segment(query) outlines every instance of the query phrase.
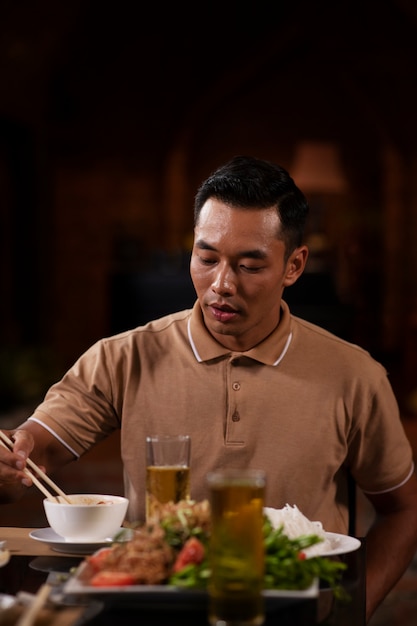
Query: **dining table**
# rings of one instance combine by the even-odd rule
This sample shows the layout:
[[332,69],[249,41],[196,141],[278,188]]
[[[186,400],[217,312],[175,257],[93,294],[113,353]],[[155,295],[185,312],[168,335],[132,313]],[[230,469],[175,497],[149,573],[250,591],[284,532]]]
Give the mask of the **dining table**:
[[[201,591],[194,594],[193,590],[153,597],[148,594],[115,592],[110,594],[65,594],[65,587],[78,567],[86,559],[86,554],[78,554],[71,550],[65,551],[47,543],[33,539],[30,534],[40,529],[20,527],[0,527],[0,539],[10,554],[10,559],[0,570],[0,595],[17,597],[21,601],[8,608],[0,608],[0,626],[16,625],[44,585],[51,586],[49,598],[33,622],[33,626],[103,626],[121,624],[128,626],[139,623],[143,626],[208,626],[208,598],[206,592]],[[336,599],[331,589],[321,582],[317,595],[295,598],[289,598],[273,603],[265,602],[265,626],[361,626],[365,625],[365,572],[366,540],[360,537],[360,545],[358,549],[336,557],[347,564],[341,583],[349,598]]]

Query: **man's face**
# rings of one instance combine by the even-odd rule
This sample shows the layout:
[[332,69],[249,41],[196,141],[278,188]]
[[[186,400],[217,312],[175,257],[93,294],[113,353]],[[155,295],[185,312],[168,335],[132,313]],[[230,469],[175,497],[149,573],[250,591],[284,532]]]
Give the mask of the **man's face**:
[[233,208],[215,199],[209,199],[202,208],[196,228],[191,263],[191,275],[207,328],[219,343],[232,350],[245,351],[256,345],[272,332],[279,322],[281,297],[285,287],[293,283],[303,271],[307,255],[306,247],[297,248],[285,263],[285,244],[278,237],[280,221],[275,208],[258,210]]

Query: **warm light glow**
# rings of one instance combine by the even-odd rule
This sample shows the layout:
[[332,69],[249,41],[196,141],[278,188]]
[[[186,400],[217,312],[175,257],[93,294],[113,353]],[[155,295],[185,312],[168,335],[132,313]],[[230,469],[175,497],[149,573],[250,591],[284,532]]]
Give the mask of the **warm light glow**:
[[296,146],[295,158],[290,173],[298,187],[305,193],[343,193],[347,191],[348,183],[342,167],[338,148],[335,144],[328,142],[302,142]]

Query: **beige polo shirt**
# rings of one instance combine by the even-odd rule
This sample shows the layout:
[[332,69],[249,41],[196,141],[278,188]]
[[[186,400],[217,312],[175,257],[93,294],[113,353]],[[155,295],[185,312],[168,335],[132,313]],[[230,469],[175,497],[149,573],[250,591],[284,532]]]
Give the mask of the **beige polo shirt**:
[[234,353],[222,346],[206,331],[198,302],[193,309],[170,315],[133,330],[99,341],[89,349],[48,393],[32,418],[38,420],[78,456],[114,430],[121,427],[121,451],[125,474],[125,491],[130,500],[129,520],[144,519],[145,461],[145,436],[151,434],[190,434],[192,441],[191,476],[191,496],[198,500],[208,497],[205,478],[208,471],[216,467],[261,468],[267,472],[266,505],[278,508],[293,503],[311,520],[320,520],[328,531],[346,533],[348,521],[346,475],[347,466],[363,491],[378,492],[395,488],[409,477],[413,467],[412,451],[400,421],[397,405],[384,368],[362,349],[346,342],[312,324],[291,315],[284,301],[281,320],[277,328],[264,342],[244,353]]

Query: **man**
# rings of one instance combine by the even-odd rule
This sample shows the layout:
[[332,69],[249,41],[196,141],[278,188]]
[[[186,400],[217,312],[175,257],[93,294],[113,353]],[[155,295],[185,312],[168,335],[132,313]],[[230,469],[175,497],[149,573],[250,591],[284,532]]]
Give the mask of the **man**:
[[348,532],[348,472],[374,505],[377,517],[367,537],[367,606],[368,618],[405,570],[417,548],[417,482],[414,472],[412,451],[401,424],[396,403],[384,369],[368,353],[307,322],[292,317],[282,295],[302,274],[309,254],[302,237],[308,210],[305,198],[284,169],[267,162],[239,156],[216,171],[200,186],[195,199],[195,236],[190,271],[198,298],[192,310],[182,311],[94,344],[53,388],[31,418],[12,433],[16,442],[14,453],[0,450],[1,494],[6,502],[30,485],[22,471],[28,454],[49,472],[77,458],[117,428],[121,428],[121,448],[131,520],[143,519],[145,476],[144,446],[147,433],[190,434],[192,439],[191,494],[196,501],[207,496],[206,473],[216,467],[253,467],[267,470],[266,505],[277,508],[294,503],[309,519],[320,520],[327,531]]

